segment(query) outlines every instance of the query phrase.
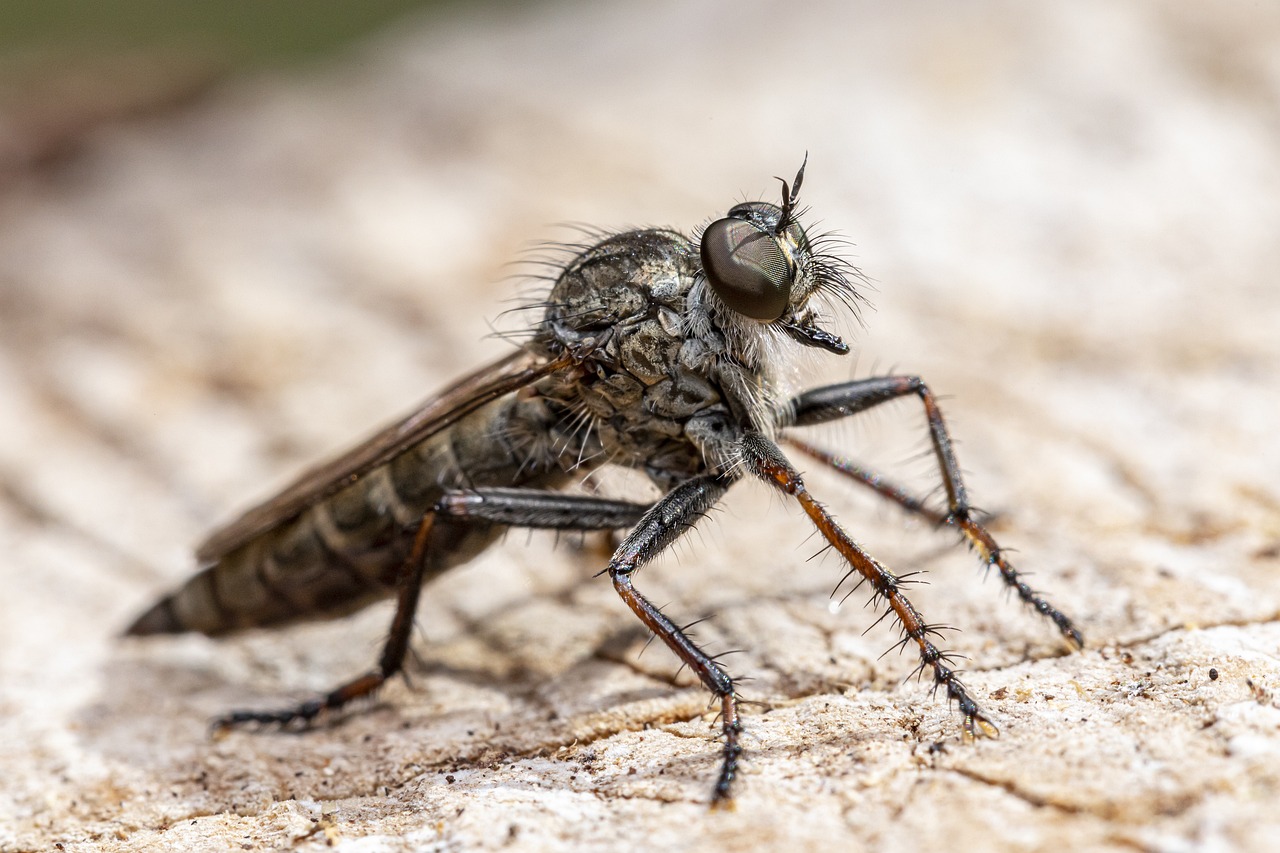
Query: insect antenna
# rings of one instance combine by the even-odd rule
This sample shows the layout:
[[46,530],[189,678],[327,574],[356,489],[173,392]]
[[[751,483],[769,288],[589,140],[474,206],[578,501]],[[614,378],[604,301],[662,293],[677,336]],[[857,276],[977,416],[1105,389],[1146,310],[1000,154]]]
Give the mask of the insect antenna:
[[774,229],[775,236],[780,236],[786,227],[793,223],[795,217],[794,205],[802,184],[805,167],[807,163],[807,151],[803,161],[790,187],[784,178],[776,177],[782,183],[782,198],[781,215]]

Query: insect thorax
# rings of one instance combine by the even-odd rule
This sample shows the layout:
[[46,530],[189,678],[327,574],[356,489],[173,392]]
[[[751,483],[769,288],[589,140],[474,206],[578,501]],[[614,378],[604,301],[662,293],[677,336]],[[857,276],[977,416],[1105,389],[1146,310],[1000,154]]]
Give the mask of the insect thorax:
[[610,237],[573,259],[554,285],[538,342],[552,352],[586,352],[582,376],[548,378],[539,386],[543,396],[558,402],[578,424],[578,440],[566,449],[588,465],[611,463],[642,469],[663,489],[693,475],[733,464],[726,452],[745,424],[759,421],[765,377],[746,368],[728,352],[724,334],[713,322],[690,322],[691,312],[699,309],[700,265],[697,246],[680,233],[663,230],[632,231]]

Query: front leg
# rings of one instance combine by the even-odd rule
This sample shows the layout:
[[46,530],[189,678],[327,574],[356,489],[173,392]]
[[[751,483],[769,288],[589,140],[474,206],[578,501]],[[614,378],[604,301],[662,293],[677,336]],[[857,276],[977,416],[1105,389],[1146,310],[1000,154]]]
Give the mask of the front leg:
[[1083,636],[1070,619],[1029,586],[1008,560],[990,533],[974,517],[953,448],[953,443],[934,395],[918,376],[889,376],[853,381],[814,389],[797,396],[790,404],[793,426],[807,426],[852,416],[888,401],[915,394],[923,403],[931,441],[947,499],[948,512],[942,516],[899,488],[866,471],[849,460],[794,438],[787,439],[794,446],[901,505],[908,510],[956,528],[987,565],[995,567],[1006,585],[1028,606],[1055,624],[1065,639],[1076,649],[1083,647]]
[[904,643],[914,642],[920,652],[920,671],[931,668],[935,687],[945,689],[949,700],[955,701],[964,719],[963,726],[966,737],[996,736],[998,730],[967,691],[950,664],[953,656],[937,647],[932,639],[939,634],[938,626],[928,624],[903,593],[904,582],[869,554],[845,532],[808,491],[799,474],[772,441],[757,433],[747,433],[740,442],[741,457],[745,468],[764,481],[797,500],[823,537],[837,550],[896,616],[905,635]]

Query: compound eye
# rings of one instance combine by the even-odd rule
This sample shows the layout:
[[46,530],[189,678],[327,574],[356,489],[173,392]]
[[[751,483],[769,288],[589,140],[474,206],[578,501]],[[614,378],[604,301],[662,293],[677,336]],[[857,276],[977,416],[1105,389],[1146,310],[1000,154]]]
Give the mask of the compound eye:
[[793,274],[778,239],[771,233],[750,222],[734,218],[724,218],[711,223],[702,234],[700,251],[703,267],[711,287],[728,308],[755,320],[774,321],[781,317],[788,305]]

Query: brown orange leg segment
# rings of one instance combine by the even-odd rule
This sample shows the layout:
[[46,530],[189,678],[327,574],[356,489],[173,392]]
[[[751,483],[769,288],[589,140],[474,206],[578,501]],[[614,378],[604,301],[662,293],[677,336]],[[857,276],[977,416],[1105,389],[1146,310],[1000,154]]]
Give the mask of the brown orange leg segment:
[[739,759],[742,749],[739,741],[742,730],[733,680],[725,670],[700,648],[675,624],[633,586],[632,575],[645,563],[695,524],[723,495],[733,481],[733,477],[706,475],[681,483],[656,503],[640,520],[616,551],[607,569],[616,591],[627,605],[655,636],[662,640],[720,701],[722,734],[724,738],[721,767],[712,795],[713,809],[732,806],[732,785],[737,775]]
[[524,489],[479,488],[446,492],[434,507],[423,516],[397,579],[397,607],[377,668],[340,686],[326,694],[294,707],[272,711],[236,711],[217,719],[213,725],[219,729],[249,723],[284,725],[295,723],[307,724],[324,712],[338,710],[353,700],[371,695],[402,669],[411,637],[414,617],[421,593],[426,551],[437,520],[442,518],[454,523],[483,523],[525,527],[576,530],[614,529],[635,524],[648,508],[644,505],[585,496],[563,495],[553,492]]
[[739,739],[742,727],[737,708],[737,699],[731,677],[705,653],[689,639],[687,635],[655,606],[632,586],[630,574],[611,572],[615,589],[628,606],[654,634],[662,640],[699,678],[706,687],[720,699],[722,731],[724,738],[721,770],[714,788],[712,802],[713,807],[724,807],[731,804],[733,782],[737,775],[739,758],[742,750]]
[[425,553],[437,513],[433,510],[425,514],[416,532],[411,550],[400,571],[397,583],[397,604],[390,631],[377,668],[345,683],[324,695],[292,707],[273,711],[234,711],[214,720],[213,729],[219,730],[250,723],[286,726],[295,723],[309,724],[324,712],[336,711],[354,700],[372,695],[402,669],[412,632],[413,620],[421,592]]
[[789,443],[907,509],[937,523],[954,526],[987,566],[995,567],[1006,585],[1028,606],[1054,623],[1068,643],[1077,649],[1083,647],[1083,636],[1070,619],[1029,586],[1008,560],[992,536],[973,516],[950,436],[935,396],[920,378],[913,376],[889,376],[871,378],[814,389],[798,396],[792,403],[795,425],[806,426],[855,415],[887,401],[913,395],[922,401],[934,452],[947,498],[948,512],[941,515],[901,489],[843,457],[818,448],[798,439],[788,438]]
[[963,717],[963,727],[966,737],[995,736],[999,731],[970,695],[950,665],[951,655],[935,646],[936,627],[927,623],[902,592],[900,579],[871,556],[845,532],[807,490],[800,476],[774,444],[762,435],[752,433],[744,437],[741,444],[745,464],[761,479],[796,499],[822,535],[887,604],[897,618],[905,635],[905,642],[914,642],[919,649],[920,669],[931,668],[935,687],[945,689],[949,700],[955,701]]

